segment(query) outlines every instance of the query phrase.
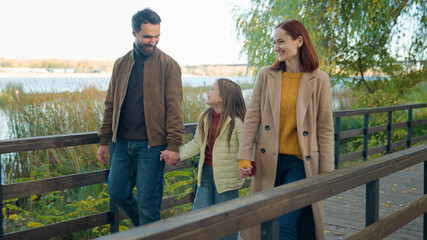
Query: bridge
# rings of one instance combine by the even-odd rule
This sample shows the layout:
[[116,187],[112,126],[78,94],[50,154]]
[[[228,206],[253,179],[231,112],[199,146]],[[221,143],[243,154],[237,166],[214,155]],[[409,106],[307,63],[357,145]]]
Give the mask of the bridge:
[[[45,239],[60,236],[110,223],[112,234],[102,239],[215,239],[257,224],[262,224],[262,239],[277,239],[278,217],[283,214],[308,205],[317,201],[324,200],[325,210],[325,239],[382,239],[387,236],[391,239],[427,239],[427,217],[426,177],[427,143],[413,146],[427,141],[427,135],[425,129],[422,136],[412,137],[412,129],[417,126],[426,127],[427,119],[412,120],[414,109],[425,111],[427,103],[388,107],[340,111],[334,112],[335,124],[335,161],[337,170],[297,182],[271,189],[197,211],[184,214],[123,232],[118,233],[119,221],[126,217],[111,204],[109,211],[90,215],[66,221],[10,233],[1,232],[0,239]],[[108,175],[108,169],[91,172],[18,183],[5,184],[0,188],[2,200],[24,197],[96,184],[105,183]],[[0,141],[0,154],[92,144],[100,143],[96,132],[71,134]],[[363,150],[342,154],[340,148],[342,141],[357,136],[363,136]],[[341,131],[342,117],[363,115],[363,128]],[[165,198],[161,208],[165,209],[192,202],[194,191],[180,198],[174,197]],[[384,132],[388,144],[368,149],[369,134]],[[373,127],[369,125],[369,119],[374,114],[388,114],[387,124]],[[407,140],[392,142],[392,131],[401,128],[407,129]],[[172,167],[167,165],[166,172],[180,170],[193,167],[192,161],[184,161]],[[397,111],[407,111],[407,120],[403,122],[393,122],[393,114]],[[196,128],[196,124],[185,124],[184,134],[193,134]],[[343,163],[352,162],[357,159],[363,159],[360,163],[340,168]],[[387,154],[370,160],[371,155],[377,156],[383,153]],[[248,180],[244,186],[248,187]]]

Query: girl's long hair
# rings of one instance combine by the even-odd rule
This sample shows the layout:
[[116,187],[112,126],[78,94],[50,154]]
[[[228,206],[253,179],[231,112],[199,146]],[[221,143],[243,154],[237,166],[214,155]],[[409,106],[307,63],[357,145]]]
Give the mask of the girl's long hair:
[[[231,118],[229,130],[227,136],[227,141],[228,149],[230,146],[230,141],[235,125],[235,118],[238,117],[243,121],[245,116],[246,111],[246,107],[240,86],[232,81],[224,78],[221,78],[216,80],[218,84],[221,98],[222,98],[222,109],[220,121],[215,135],[217,138],[224,125],[227,117]],[[205,138],[205,127],[208,126],[208,134],[207,139],[211,138],[210,137],[210,126],[212,125],[213,119],[211,112],[213,107],[209,107],[200,116],[198,125],[202,138],[202,142]],[[206,117],[207,121],[205,126],[203,121]],[[209,145],[209,139],[206,144]]]

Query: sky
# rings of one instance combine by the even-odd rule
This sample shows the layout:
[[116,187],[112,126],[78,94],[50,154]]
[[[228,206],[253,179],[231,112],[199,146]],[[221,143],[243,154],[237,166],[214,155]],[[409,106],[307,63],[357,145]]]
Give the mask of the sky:
[[82,0],[0,0],[0,58],[15,59],[46,59],[50,58],[65,59],[115,60],[131,49],[134,41],[131,25],[131,18],[134,13],[147,7],[157,12],[162,19],[160,40],[158,47],[171,56],[181,65],[218,64],[228,64],[247,63],[246,57],[240,54],[243,44],[242,39],[238,40],[235,28],[235,21],[232,10],[236,6],[241,9],[249,7],[250,0]]

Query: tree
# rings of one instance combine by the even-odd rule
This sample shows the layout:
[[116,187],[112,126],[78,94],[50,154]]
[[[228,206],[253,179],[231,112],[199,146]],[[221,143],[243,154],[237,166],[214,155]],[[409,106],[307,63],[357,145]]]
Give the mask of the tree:
[[427,19],[425,2],[421,0],[362,0],[358,1],[346,0],[251,0],[252,6],[248,9],[235,11],[237,36],[244,38],[244,47],[243,52],[248,55],[249,66],[255,67],[256,72],[259,67],[272,64],[275,58],[272,36],[272,32],[275,26],[286,19],[297,19],[305,25],[316,48],[320,59],[321,68],[329,73],[333,84],[343,84],[353,90],[353,94],[361,98],[357,101],[362,106],[377,106],[401,103],[401,99],[408,89],[425,80],[427,73],[425,66],[426,60]]

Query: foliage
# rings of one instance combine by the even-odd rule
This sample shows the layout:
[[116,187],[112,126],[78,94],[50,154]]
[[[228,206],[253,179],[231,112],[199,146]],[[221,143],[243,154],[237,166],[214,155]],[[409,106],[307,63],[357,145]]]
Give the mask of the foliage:
[[[237,34],[244,39],[244,51],[248,57],[250,67],[258,68],[272,64],[275,58],[274,47],[272,41],[272,32],[275,26],[286,19],[296,19],[302,22],[308,30],[320,58],[321,68],[325,70],[330,74],[333,84],[339,84],[350,89],[358,105],[353,107],[372,107],[407,103],[402,97],[413,87],[419,83],[425,81],[427,71],[425,67],[427,28],[425,1],[407,0],[397,1],[387,0],[373,1],[369,0],[357,1],[331,0],[320,0],[316,1],[302,0],[291,1],[287,0],[252,0],[252,6],[248,9],[235,11]],[[379,76],[370,79],[366,76]]]
[[188,87],[183,87],[183,104],[184,122],[187,123],[194,123],[198,122],[198,118],[201,113],[207,108],[206,101],[206,97],[205,93],[207,92],[210,87],[204,86],[206,87],[194,87],[196,88]]

